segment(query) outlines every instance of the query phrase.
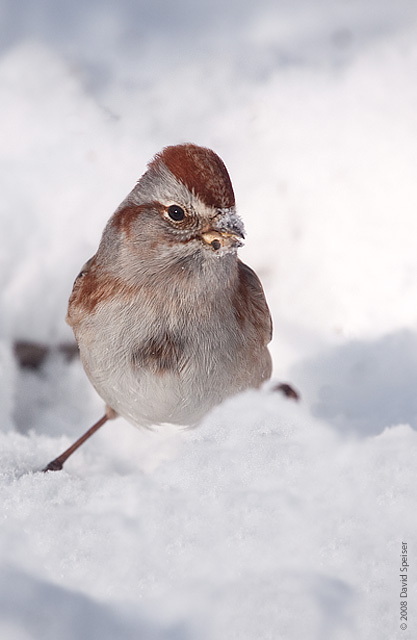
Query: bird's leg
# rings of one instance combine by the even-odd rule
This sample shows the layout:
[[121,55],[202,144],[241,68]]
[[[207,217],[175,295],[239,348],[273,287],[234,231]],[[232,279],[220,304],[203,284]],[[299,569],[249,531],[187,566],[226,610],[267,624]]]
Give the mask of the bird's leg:
[[42,471],[44,472],[61,470],[64,464],[69,457],[89,438],[102,426],[110,419],[114,419],[117,415],[110,407],[106,407],[106,412],[102,418],[100,419],[78,439],[67,449],[60,455],[49,463]]

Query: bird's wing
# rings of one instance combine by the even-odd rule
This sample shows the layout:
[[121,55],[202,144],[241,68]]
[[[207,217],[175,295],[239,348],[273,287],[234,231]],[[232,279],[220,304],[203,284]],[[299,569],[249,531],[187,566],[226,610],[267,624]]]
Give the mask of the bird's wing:
[[73,326],[73,307],[76,306],[78,299],[80,295],[80,289],[82,289],[83,280],[89,273],[95,257],[95,255],[84,264],[76,278],[74,282],[72,292],[69,301],[68,311],[66,319],[67,323],[71,326]]
[[243,318],[246,316],[255,328],[264,345],[267,345],[272,339],[273,328],[271,315],[266,300],[262,285],[256,273],[248,266],[239,260],[238,262],[239,276],[239,284],[237,300],[235,304],[238,316]]

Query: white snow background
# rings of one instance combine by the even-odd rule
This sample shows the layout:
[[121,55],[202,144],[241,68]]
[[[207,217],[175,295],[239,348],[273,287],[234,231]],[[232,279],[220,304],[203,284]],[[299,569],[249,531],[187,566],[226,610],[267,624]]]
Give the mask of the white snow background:
[[[2,0],[0,27],[0,389],[1,419],[0,638],[7,640],[151,640],[280,640],[409,639],[417,637],[417,393],[417,9],[414,0],[287,0],[171,2]],[[57,473],[42,474],[38,471],[93,423],[104,409],[78,362],[51,355],[40,372],[19,371],[11,351],[14,339],[28,339],[54,345],[73,338],[64,320],[71,285],[83,262],[95,252],[105,222],[145,169],[146,162],[165,145],[188,141],[214,148],[229,168],[248,238],[240,256],[261,276],[274,320],[274,379],[290,381],[303,395],[298,405],[269,390],[247,392],[215,409],[196,430],[180,433],[171,427],[153,432],[136,430],[121,419],[108,424]],[[400,630],[401,542],[408,542],[408,629]]]

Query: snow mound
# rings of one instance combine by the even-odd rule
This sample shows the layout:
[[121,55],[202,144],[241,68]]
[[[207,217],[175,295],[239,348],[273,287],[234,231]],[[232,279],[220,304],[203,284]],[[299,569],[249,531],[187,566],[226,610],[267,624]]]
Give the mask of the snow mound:
[[[45,1],[40,4],[3,2],[0,45],[0,238],[0,499],[3,523],[0,532],[0,637],[12,640],[156,639],[161,640],[375,640],[411,639],[414,626],[400,630],[400,570],[402,543],[408,543],[410,570],[407,599],[410,617],[415,618],[417,583],[413,578],[417,532],[415,468],[417,455],[416,208],[417,18],[415,1],[352,3],[341,2],[225,2],[130,3]],[[64,320],[69,292],[80,267],[96,250],[104,224],[144,171],[147,162],[162,146],[189,141],[213,148],[227,163],[248,237],[240,255],[261,277],[274,320],[275,337],[271,347],[277,379],[292,382],[302,394],[298,405],[267,388],[235,397],[214,410],[196,430],[181,432],[169,426],[154,431],[138,431],[120,419],[107,424],[56,474],[39,471],[102,415],[103,405],[89,384],[78,360],[68,361],[56,346],[74,339]],[[26,338],[53,348],[39,370],[19,370],[13,355],[13,342]]]

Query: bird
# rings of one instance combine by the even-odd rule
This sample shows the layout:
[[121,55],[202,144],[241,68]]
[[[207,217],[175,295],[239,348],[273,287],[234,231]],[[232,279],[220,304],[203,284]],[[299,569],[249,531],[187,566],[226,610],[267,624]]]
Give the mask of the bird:
[[106,405],[106,414],[65,452],[46,466],[45,471],[60,470],[67,458],[89,437],[109,419],[120,416],[137,427],[148,427],[166,423],[194,427],[214,407],[227,398],[251,388],[258,388],[271,377],[272,363],[268,345],[272,337],[272,319],[260,279],[252,269],[239,259],[238,252],[245,238],[244,224],[236,209],[235,195],[228,171],[222,159],[211,149],[190,143],[166,146],[149,161],[145,172],[111,217],[105,228],[96,254],[85,263],[75,281],[68,305],[67,323],[72,327],[86,374]]

